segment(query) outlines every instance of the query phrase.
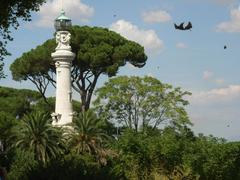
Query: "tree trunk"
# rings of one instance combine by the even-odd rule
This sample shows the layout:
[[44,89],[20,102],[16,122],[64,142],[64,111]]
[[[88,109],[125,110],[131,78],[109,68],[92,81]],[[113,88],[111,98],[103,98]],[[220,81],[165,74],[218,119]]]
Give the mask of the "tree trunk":
[[84,112],[88,110],[86,107],[86,98],[87,94],[86,90],[82,90],[81,93],[81,112]]

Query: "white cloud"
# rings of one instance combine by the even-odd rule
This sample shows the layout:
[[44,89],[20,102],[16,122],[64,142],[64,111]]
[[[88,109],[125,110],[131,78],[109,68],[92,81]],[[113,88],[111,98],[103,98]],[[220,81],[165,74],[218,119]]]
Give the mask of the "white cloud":
[[154,10],[156,11],[151,11],[145,12],[142,14],[143,20],[144,22],[151,23],[156,23],[167,22],[171,20],[172,19],[170,15],[170,13],[169,15],[166,11],[160,10]]
[[238,9],[232,9],[230,13],[231,19],[229,21],[223,22],[217,25],[217,31],[224,32],[230,32],[228,33],[236,32],[240,32],[240,10]]
[[223,88],[216,88],[204,91],[198,91],[192,92],[192,96],[188,98],[190,105],[188,108],[188,113],[191,119],[194,124],[193,130],[196,132],[201,132],[205,134],[212,134],[215,136],[224,137],[229,139],[236,135],[239,130],[239,119],[240,113],[239,109],[240,105],[240,84],[235,85],[230,85]]
[[203,78],[204,80],[208,80],[212,78],[213,76],[213,72],[207,70],[203,72]]
[[203,72],[202,78],[205,80],[209,81],[218,85],[223,85],[225,82],[226,81],[222,78],[216,78],[214,77],[214,73],[210,71],[207,70]]
[[155,54],[160,52],[161,48],[163,48],[163,42],[158,36],[155,31],[151,29],[147,30],[141,29],[135,25],[130,22],[123,20],[118,20],[118,21],[110,25],[110,29],[120,34],[126,38],[130,40],[135,41],[142,45],[149,54],[153,53]]
[[218,103],[223,103],[235,101],[239,101],[240,97],[240,85],[230,85],[227,87],[223,88],[219,88],[208,90],[210,91],[193,92],[191,97],[189,99],[190,103],[194,105],[204,105]]
[[72,20],[74,24],[77,22],[88,22],[91,16],[92,17],[94,13],[94,8],[87,5],[81,2],[81,0],[69,0],[65,1],[57,0],[50,0],[40,8],[39,15],[40,16],[38,21],[34,24],[40,27],[52,27],[54,19],[60,14],[60,10],[63,8],[66,13],[66,17],[67,16],[72,19]]
[[185,43],[181,42],[180,42],[176,44],[176,47],[182,49],[188,48],[187,47],[187,45]]

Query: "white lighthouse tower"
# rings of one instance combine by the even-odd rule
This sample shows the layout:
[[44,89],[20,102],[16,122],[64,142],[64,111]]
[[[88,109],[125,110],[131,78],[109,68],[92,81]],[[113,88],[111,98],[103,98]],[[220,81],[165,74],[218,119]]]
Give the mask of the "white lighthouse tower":
[[54,24],[56,31],[56,40],[57,46],[55,50],[51,55],[55,63],[56,71],[56,94],[55,111],[52,115],[53,119],[53,125],[60,126],[62,126],[68,123],[72,122],[73,111],[72,108],[72,100],[71,77],[71,72],[72,60],[74,59],[75,55],[71,50],[70,41],[71,33],[70,35],[69,29],[71,26],[71,21],[67,16],[66,18],[65,13],[62,9],[60,16],[55,20],[55,24]]

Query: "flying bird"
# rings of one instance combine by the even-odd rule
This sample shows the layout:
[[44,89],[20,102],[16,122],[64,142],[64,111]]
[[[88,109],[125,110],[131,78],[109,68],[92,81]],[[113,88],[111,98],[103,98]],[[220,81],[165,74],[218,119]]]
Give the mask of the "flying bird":
[[192,28],[192,24],[193,23],[189,22],[188,23],[184,28],[184,30],[191,30]]
[[224,49],[227,49],[227,47],[228,46],[224,45]]
[[189,22],[188,23],[184,28],[184,22],[183,22],[179,25],[178,25],[174,23],[174,25],[175,29],[184,30],[191,30],[192,28],[192,24],[193,23]]
[[174,23],[175,29],[184,30],[184,26],[183,28],[184,22],[183,22],[179,25],[178,25]]

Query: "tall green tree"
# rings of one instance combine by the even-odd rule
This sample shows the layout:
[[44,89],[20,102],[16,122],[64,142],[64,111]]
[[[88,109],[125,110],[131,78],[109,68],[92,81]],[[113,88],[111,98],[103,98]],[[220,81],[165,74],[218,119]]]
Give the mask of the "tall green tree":
[[55,158],[60,154],[63,152],[63,144],[64,144],[63,140],[62,131],[60,128],[54,127],[52,126],[50,118],[48,114],[40,112],[33,112],[33,113],[25,115],[18,125],[15,130],[14,136],[16,140],[15,144],[15,148],[16,146],[22,150],[28,151],[34,153],[35,159],[36,160],[43,163],[44,164],[50,160],[50,158]]
[[[18,29],[19,25],[19,21],[20,19],[24,21],[30,21],[31,19],[31,12],[34,11],[38,11],[40,7],[46,0],[0,0],[0,5],[1,3],[0,10],[0,62],[2,62],[4,57],[11,54],[7,51],[6,46],[8,41],[12,41],[13,39],[10,34],[11,34],[10,28]],[[3,70],[3,64],[4,63],[0,64],[0,79],[4,77]]]
[[99,113],[103,115],[108,119],[112,121],[117,121],[122,125],[131,129],[137,131],[141,128],[146,128],[149,126],[156,128],[163,124],[168,125],[178,126],[179,125],[190,124],[189,118],[185,109],[185,106],[188,105],[188,101],[183,98],[191,93],[183,91],[179,88],[174,88],[170,85],[161,83],[160,81],[154,78],[146,76],[142,78],[134,76],[131,77],[123,76],[120,77],[114,78],[105,83],[103,87],[97,89],[96,94],[97,98],[94,104]]
[[103,120],[98,118],[95,113],[91,110],[86,111],[82,112],[75,118],[74,118],[73,122],[70,124],[72,128],[68,129],[70,130],[68,134],[67,133],[68,138],[69,146],[72,151],[78,154],[82,154],[87,153],[92,155],[96,157],[99,162],[104,163],[106,162],[105,156],[107,155],[106,145],[105,147],[106,142],[110,140],[110,138],[104,130],[105,125],[107,124]]
[[[72,50],[76,55],[73,64],[71,75],[73,89],[80,94],[80,97],[82,105],[82,111],[89,109],[92,95],[100,75],[104,74],[110,77],[117,74],[119,67],[123,66],[128,62],[139,68],[145,65],[147,58],[144,52],[144,48],[135,42],[127,40],[118,34],[105,28],[82,26],[84,27],[73,26],[71,32],[71,42]],[[54,80],[55,69],[53,61],[50,54],[55,51],[55,40],[52,39],[24,54],[19,58],[14,61],[10,68],[14,80],[20,81],[23,80],[29,80],[34,83],[43,96],[49,84],[54,85],[55,81]]]

